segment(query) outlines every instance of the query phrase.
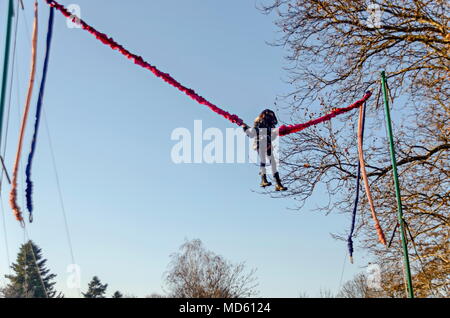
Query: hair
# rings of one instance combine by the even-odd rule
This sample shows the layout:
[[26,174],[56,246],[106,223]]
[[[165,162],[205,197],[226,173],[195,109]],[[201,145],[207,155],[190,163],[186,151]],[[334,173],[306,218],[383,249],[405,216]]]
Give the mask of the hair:
[[278,122],[277,118],[275,114],[272,110],[268,109],[263,110],[260,115],[256,118],[254,122],[254,126],[258,128],[275,128]]

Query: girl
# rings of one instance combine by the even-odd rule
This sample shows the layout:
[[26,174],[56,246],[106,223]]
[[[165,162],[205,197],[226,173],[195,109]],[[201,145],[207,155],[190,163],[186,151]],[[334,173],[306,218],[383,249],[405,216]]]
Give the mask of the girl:
[[244,124],[243,127],[245,133],[251,138],[255,138],[254,144],[254,148],[258,153],[260,160],[260,174],[262,179],[261,183],[261,187],[266,187],[271,185],[272,183],[268,182],[266,175],[266,159],[270,160],[273,176],[276,182],[275,189],[277,191],[285,191],[288,189],[282,185],[279,174],[277,170],[277,164],[272,152],[272,140],[276,139],[279,135],[279,129],[275,128],[278,122],[275,113],[269,109],[265,109],[255,120],[253,129]]

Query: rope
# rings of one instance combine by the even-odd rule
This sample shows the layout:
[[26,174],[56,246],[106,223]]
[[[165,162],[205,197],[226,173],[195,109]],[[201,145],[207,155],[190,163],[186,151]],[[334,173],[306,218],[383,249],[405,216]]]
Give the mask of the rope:
[[366,195],[370,206],[372,217],[375,223],[375,227],[378,237],[379,241],[384,245],[386,245],[386,240],[375,211],[373,200],[372,198],[365,165],[363,150],[363,132],[364,114],[365,108],[361,107],[360,109],[358,127],[358,148],[360,168],[364,183]]
[[18,147],[15,161],[13,170],[12,187],[10,193],[10,204],[13,211],[17,220],[21,222],[22,226],[24,226],[24,222],[20,208],[17,203],[17,180],[21,154],[26,124],[28,116],[33,89],[36,69],[36,61],[38,30],[38,6],[37,1],[35,1],[34,18],[33,29],[31,57],[31,67],[29,83],[24,111],[20,130]]
[[44,94],[45,86],[47,75],[49,58],[52,38],[53,29],[54,13],[54,9],[50,7],[50,12],[49,16],[47,36],[46,49],[46,53],[44,61],[44,65],[37,104],[35,119],[34,130],[31,145],[31,149],[29,155],[25,173],[26,175],[26,201],[27,208],[30,214],[30,223],[33,219],[33,209],[32,196],[33,184],[31,180],[31,169],[35,151],[36,147],[36,140],[39,128],[42,107]]
[[333,110],[328,114],[313,120],[307,121],[309,122],[299,124],[286,126],[284,125],[280,126],[279,131],[280,136],[283,136],[301,131],[308,127],[316,125],[323,122],[328,121],[337,116],[352,110],[361,106],[372,94],[370,91],[367,91],[363,98],[348,106],[343,108],[337,108]]
[[[352,239],[355,227],[356,220],[356,216],[358,207],[360,188],[361,170],[361,165],[358,159],[357,175],[356,192],[356,194],[352,215],[351,227],[349,235],[347,241],[348,250],[350,259],[350,261],[353,265],[353,254],[354,250],[353,245],[353,241]],[[362,125],[361,138],[363,141],[365,122],[366,106],[366,102],[362,107],[363,111]]]
[[179,90],[197,102],[210,108],[211,110],[232,122],[240,126],[244,124],[243,120],[236,115],[226,112],[196,93],[193,89],[189,89],[181,84],[168,74],[161,71],[147,62],[140,56],[135,55],[116,42],[105,34],[98,31],[94,28],[78,17],[69,12],[64,6],[52,0],[46,0],[47,4],[61,12],[66,17],[72,19],[73,22],[80,24],[82,28],[93,35],[104,44],[118,51],[136,64],[152,72],[153,74]]

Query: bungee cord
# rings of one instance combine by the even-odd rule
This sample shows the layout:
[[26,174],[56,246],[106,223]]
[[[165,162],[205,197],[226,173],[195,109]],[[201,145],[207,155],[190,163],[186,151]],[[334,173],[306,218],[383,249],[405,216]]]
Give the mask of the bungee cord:
[[36,142],[41,116],[45,86],[47,75],[49,60],[52,38],[53,31],[54,13],[54,9],[50,7],[46,44],[46,51],[45,56],[42,76],[38,98],[35,117],[34,130],[32,138],[30,153],[29,154],[25,172],[26,176],[26,205],[28,210],[30,214],[30,223],[33,219],[33,205],[32,198],[33,184],[31,180],[31,169],[36,147]]
[[44,0],[52,7],[53,7],[62,13],[66,18],[71,18],[74,23],[79,23],[84,30],[86,30],[93,35],[104,44],[111,47],[114,50],[118,51],[136,64],[152,72],[153,74],[179,90],[200,104],[207,106],[208,108],[232,122],[240,126],[244,124],[243,120],[236,115],[233,115],[220,108],[207,100],[198,94],[194,90],[184,86],[174,79],[170,74],[162,72],[154,66],[144,60],[141,56],[135,55],[113,40],[113,38],[109,37],[105,34],[98,31],[94,28],[78,17],[75,16],[66,9],[63,5],[51,0]]
[[[357,172],[356,193],[353,210],[352,213],[351,228],[347,239],[347,243],[350,260],[351,263],[353,263],[353,254],[354,250],[353,243],[353,236],[355,227],[357,210],[358,208],[360,188],[361,172],[361,164],[359,160],[358,161]],[[361,107],[363,108],[361,132],[361,139],[363,139],[364,133],[365,122],[366,104],[364,103],[365,104]]]
[[308,121],[309,122],[299,124],[286,126],[284,125],[280,126],[280,136],[283,136],[301,131],[311,126],[313,126],[323,122],[328,121],[337,116],[343,114],[356,108],[360,107],[371,97],[372,93],[369,91],[367,91],[363,98],[350,105],[346,107],[333,109],[331,112],[319,118]]
[[373,199],[371,194],[369,182],[367,174],[366,169],[363,151],[363,135],[365,108],[361,107],[359,112],[358,131],[358,149],[360,169],[363,181],[368,202],[370,206],[371,214],[375,224],[374,224],[377,234],[379,240],[381,244],[386,245],[386,241],[384,233],[378,220],[374,205]]
[[17,203],[17,181],[20,163],[20,161],[27,119],[28,117],[34,84],[36,69],[37,40],[38,36],[38,6],[37,1],[35,1],[34,12],[33,34],[32,37],[31,64],[29,83],[27,93],[24,112],[20,129],[18,146],[13,170],[12,179],[12,185],[10,193],[10,205],[17,220],[21,222],[22,226],[24,226],[24,221],[22,215],[21,209]]
[[[74,23],[78,23],[82,28],[93,35],[104,44],[118,51],[136,64],[150,71],[155,75],[184,93],[197,102],[210,108],[211,110],[227,119],[231,122],[241,126],[245,125],[244,121],[236,115],[227,112],[215,105],[196,93],[193,89],[188,88],[182,85],[169,74],[161,71],[156,67],[147,62],[140,56],[133,54],[115,41],[112,37],[100,32],[93,27],[87,24],[85,21],[69,12],[65,7],[54,0],[45,0],[47,4],[61,12],[65,17],[71,19]],[[334,109],[333,111],[326,115],[302,124],[280,127],[280,136],[285,136],[285,135],[297,132],[311,126],[316,125],[322,122],[330,120],[338,115],[342,114],[351,110],[359,107],[371,96],[371,92],[367,92],[362,99],[347,107]]]
[[[239,117],[220,108],[191,89],[183,85],[167,73],[161,71],[138,55],[132,53],[106,34],[100,32],[80,18],[69,12],[65,7],[54,0],[44,0],[50,7],[47,36],[46,49],[42,76],[37,104],[32,141],[25,172],[26,176],[26,206],[30,214],[30,222],[32,221],[33,205],[32,199],[33,189],[33,184],[31,180],[31,172],[41,117],[45,87],[47,76],[54,22],[54,8],[87,31],[104,44],[117,51],[141,67],[148,70],[198,103],[205,106],[238,126],[245,126],[244,121]],[[361,175],[363,180],[372,215],[380,242],[386,246],[385,237],[376,215],[365,169],[362,142],[364,126],[365,103],[373,94],[368,90],[361,99],[346,107],[340,108],[335,108],[327,114],[318,118],[303,123],[292,125],[283,125],[279,127],[279,135],[284,136],[301,131],[309,127],[328,121],[337,116],[360,107],[360,120],[358,126],[358,149],[359,155],[357,189],[356,197],[353,211],[351,229],[348,239],[348,244],[350,259],[353,254],[353,243],[352,238],[355,226],[357,208],[359,196],[359,186]],[[10,203],[16,217],[23,224],[22,213],[17,203],[17,179],[24,135],[26,124],[28,118],[36,68],[36,60],[38,9],[35,1],[35,17],[33,26],[32,45],[32,62],[27,97],[20,130],[19,141],[12,177],[12,186],[10,194]]]
[[[207,107],[216,113],[239,126],[245,125],[244,121],[236,115],[227,112],[198,94],[193,90],[181,84],[169,74],[161,71],[156,67],[147,62],[141,57],[130,52],[105,34],[98,31],[77,17],[73,16],[65,7],[52,0],[45,0],[50,6],[45,57],[36,110],[33,135],[31,142],[31,147],[25,171],[26,181],[26,207],[30,214],[30,223],[33,219],[33,183],[31,179],[32,165],[36,149],[36,145],[43,108],[43,101],[49,63],[54,21],[54,9],[58,10],[66,17],[80,24],[82,28],[92,34],[100,41],[114,50],[118,51],[137,65],[147,69],[170,85],[176,88],[198,103]],[[284,136],[301,131],[307,128],[324,122],[359,107],[358,138],[358,167],[356,191],[356,196],[352,213],[351,229],[347,240],[348,250],[351,262],[353,264],[353,237],[360,193],[360,183],[362,179],[379,241],[386,246],[386,239],[376,213],[371,193],[363,155],[363,144],[366,108],[366,102],[373,94],[368,90],[363,98],[346,107],[334,109],[324,116],[297,125],[283,125],[279,127],[279,135]],[[38,28],[38,5],[35,1],[33,30],[31,41],[31,67],[25,107],[20,127],[19,141],[11,181],[10,204],[16,218],[26,230],[21,210],[17,203],[17,180],[20,167],[21,155],[27,120],[29,115],[31,99],[33,91],[36,72],[36,63]],[[57,173],[54,167],[58,186],[59,193],[70,250],[72,260],[75,264],[71,241]],[[4,154],[0,158],[5,175],[9,179],[8,173],[4,165]],[[47,291],[41,276],[40,278],[46,297],[48,297]],[[340,280],[341,286],[345,267],[345,257]],[[5,222],[3,208],[3,201],[2,203],[3,226],[5,229]],[[33,258],[36,265],[36,259],[32,247],[30,246]],[[8,98],[11,105],[11,91]],[[14,52],[12,66],[14,71]],[[54,155],[52,152],[53,162],[55,167]],[[11,77],[11,86],[12,88],[13,77]],[[17,20],[16,22],[16,37],[17,35]],[[18,7],[22,1],[18,1]],[[8,244],[5,236],[5,243]],[[7,258],[9,264],[9,254]],[[6,144],[4,150],[6,153]]]

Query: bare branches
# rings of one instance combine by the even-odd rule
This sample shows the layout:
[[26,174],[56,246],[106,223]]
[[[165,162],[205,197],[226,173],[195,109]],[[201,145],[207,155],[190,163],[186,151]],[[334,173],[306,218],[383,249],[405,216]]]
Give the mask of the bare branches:
[[[379,71],[385,70],[388,76],[394,117],[395,145],[397,153],[404,209],[422,264],[418,264],[418,257],[413,259],[413,266],[420,284],[419,295],[442,295],[449,291],[450,266],[446,265],[450,257],[448,244],[450,201],[450,19],[450,4],[443,0],[408,0],[398,1],[376,0],[371,1],[355,0],[330,1],[326,0],[275,0],[262,9],[266,13],[278,14],[279,40],[274,45],[284,46],[288,52],[287,82],[292,84],[292,92],[286,96],[284,109],[289,113],[291,122],[304,122],[318,113],[326,112],[330,107],[344,105],[358,97],[369,88],[378,90]],[[334,121],[284,138],[281,151],[281,160],[290,190],[282,195],[291,197],[299,202],[299,209],[319,189],[326,189],[328,196],[321,207],[325,213],[351,211],[357,170],[356,135],[354,113]],[[389,154],[385,135],[383,131],[384,115],[380,108],[368,107],[365,137],[365,154],[374,200],[383,227],[390,228],[396,223],[396,206]],[[362,197],[357,233],[362,246],[370,250],[389,271],[385,273],[390,285],[385,287],[391,296],[403,296],[403,285],[394,283],[402,274],[396,270],[401,249],[397,243],[387,252],[375,243],[372,226],[366,219],[369,211],[366,198]],[[372,13],[367,10],[370,3],[379,8],[380,22],[376,27],[367,22]],[[336,237],[346,236],[339,233]]]
[[[416,162],[418,161],[422,162],[427,160],[432,156],[437,153],[443,150],[449,150],[450,148],[450,144],[442,144],[430,150],[428,150],[427,154],[423,155],[413,156],[409,156],[397,162],[397,165],[400,166],[410,163]],[[377,172],[370,173],[369,176],[380,176],[384,175],[391,170],[392,170],[392,166],[389,166]]]
[[[448,53],[450,44],[448,18],[447,4],[443,2],[420,1],[421,6],[413,1],[403,1],[399,4],[393,4],[389,1],[372,1],[371,3],[378,5],[382,14],[381,27],[368,26],[367,4],[363,1],[284,0],[275,2],[263,9],[268,13],[276,10],[280,18],[277,22],[283,35],[276,44],[285,46],[290,52],[288,60],[295,63],[295,71],[292,80],[297,76],[307,81],[319,78],[323,80],[319,92],[326,90],[326,88],[336,84],[359,90],[375,84],[374,80],[370,75],[371,69],[382,69],[386,67],[388,73],[398,72],[396,76],[400,79],[400,74],[404,74],[403,78],[393,86],[394,90],[402,86],[404,81],[412,82],[417,75],[407,65],[415,64],[427,68],[436,68],[448,72],[450,68]],[[341,101],[351,99],[352,89],[336,101]],[[317,87],[303,87],[301,93],[306,94],[308,90],[317,90]],[[422,61],[425,55],[430,56],[426,61]]]
[[236,264],[232,264],[219,255],[205,249],[200,240],[186,241],[180,248],[180,252],[172,255],[172,260],[168,271],[165,276],[166,283],[169,289],[171,297],[182,298],[231,298],[250,297],[257,294],[256,287],[255,269],[246,272],[244,263]]

